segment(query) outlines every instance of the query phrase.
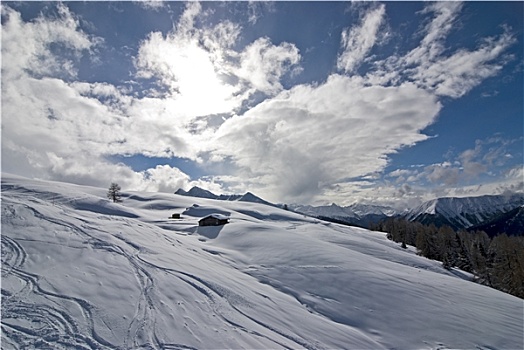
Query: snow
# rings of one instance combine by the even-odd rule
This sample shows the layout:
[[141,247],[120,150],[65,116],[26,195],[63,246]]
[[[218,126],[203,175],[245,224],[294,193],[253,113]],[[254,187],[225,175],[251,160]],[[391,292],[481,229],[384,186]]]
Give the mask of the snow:
[[[402,249],[381,233],[329,223],[258,203],[221,201],[168,194],[131,192],[122,194],[123,203],[112,203],[105,199],[106,189],[32,180],[2,174],[2,349],[34,348],[121,349],[296,348],[316,349],[339,348],[372,349],[391,348],[418,349],[474,348],[485,349],[523,349],[523,300],[469,281],[467,274],[459,270],[445,271],[438,262],[417,256],[413,248]],[[199,228],[198,219],[212,213],[230,216],[230,225]],[[183,212],[180,220],[168,219],[173,212]]]
[[458,221],[466,228],[480,223],[498,213],[506,212],[518,207],[524,202],[524,196],[521,192],[510,195],[488,195],[476,197],[467,197],[461,198],[449,197],[434,199],[424,203],[410,211],[407,215],[408,220],[414,220],[422,214],[441,215],[447,219],[452,219]]
[[187,192],[182,189],[177,190],[174,194],[185,196],[195,197],[202,198],[223,200],[232,201],[239,201],[260,203],[268,205],[275,205],[260,198],[249,192],[242,195],[228,195],[220,194],[222,195],[217,195],[211,192],[200,188],[196,186],[194,186]]
[[292,209],[297,212],[307,215],[314,216],[322,216],[334,218],[356,218],[357,216],[356,214],[346,208],[341,207],[333,203],[328,206],[316,206],[318,207],[307,205],[303,206],[297,205],[292,206]]
[[437,210],[436,210],[438,202],[438,201],[439,200],[436,199],[432,200],[422,204],[420,207],[420,209],[415,209],[414,212],[418,212],[428,214],[434,215],[437,214]]
[[211,214],[206,217],[210,217],[220,220],[228,220],[229,218],[228,216],[221,214],[217,213],[213,213]]
[[293,211],[307,215],[317,217],[329,218],[341,220],[365,227],[369,226],[370,222],[377,222],[388,217],[394,216],[397,212],[392,208],[383,206],[363,204],[355,203],[349,206],[341,207],[333,203],[329,206],[317,206],[292,204],[290,207]]
[[187,192],[182,189],[177,190],[175,193],[176,194],[188,196],[198,197],[203,198],[216,199],[217,197],[216,195],[209,191],[200,188],[196,186],[194,186],[188,191]]

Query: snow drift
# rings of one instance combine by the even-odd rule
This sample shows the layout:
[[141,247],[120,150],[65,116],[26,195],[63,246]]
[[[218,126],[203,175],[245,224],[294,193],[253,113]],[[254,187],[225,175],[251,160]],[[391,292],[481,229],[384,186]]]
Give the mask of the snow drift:
[[[412,249],[404,250],[380,233],[328,223],[259,203],[229,202],[156,193],[123,193],[123,203],[111,203],[105,199],[106,190],[60,183],[30,180],[5,174],[2,179],[2,348],[150,349],[287,348],[325,349],[330,348],[374,349],[389,348],[416,349],[457,348],[512,349],[523,348],[523,303],[521,299],[469,281],[469,275],[458,270],[445,271],[440,263],[417,256]],[[198,227],[198,219],[211,212],[230,216],[230,223],[224,226]],[[175,212],[183,214],[179,220],[167,219]]]

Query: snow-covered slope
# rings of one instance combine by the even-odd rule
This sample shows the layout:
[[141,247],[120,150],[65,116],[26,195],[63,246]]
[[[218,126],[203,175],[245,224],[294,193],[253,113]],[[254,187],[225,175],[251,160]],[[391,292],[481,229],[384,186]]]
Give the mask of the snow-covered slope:
[[434,223],[438,225],[448,225],[457,229],[468,228],[472,226],[481,224],[497,215],[510,211],[524,204],[524,194],[514,194],[512,195],[497,195],[473,197],[456,198],[452,197],[435,199],[424,203],[418,207],[410,211],[406,216],[407,220],[421,222],[427,224]]
[[[36,348],[57,349],[140,349],[296,348],[317,349],[340,348],[367,349],[395,348],[404,349],[444,349],[448,348],[509,349],[522,348],[523,303],[521,299],[468,281],[465,272],[442,270],[440,263],[417,256],[412,249],[403,250],[380,233],[328,223],[266,205],[238,201],[230,202],[155,193],[123,193],[123,202],[115,204],[105,200],[106,190],[59,183],[35,181],[4,174],[2,181],[2,349]],[[197,220],[211,212],[230,216],[230,224],[218,227],[198,227]],[[166,219],[173,213],[183,213],[180,220]]]

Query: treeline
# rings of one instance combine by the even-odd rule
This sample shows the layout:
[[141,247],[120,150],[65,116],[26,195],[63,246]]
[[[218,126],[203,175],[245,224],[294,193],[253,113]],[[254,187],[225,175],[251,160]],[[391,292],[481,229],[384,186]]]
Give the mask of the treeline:
[[407,245],[416,246],[419,255],[442,262],[444,268],[449,269],[456,267],[474,274],[476,282],[481,283],[524,299],[524,236],[510,236],[503,234],[491,238],[483,231],[472,232],[462,231],[457,232],[447,226],[437,227],[433,224],[427,225],[398,218],[391,218],[374,225],[371,229],[388,233],[387,238],[400,243],[405,249]]

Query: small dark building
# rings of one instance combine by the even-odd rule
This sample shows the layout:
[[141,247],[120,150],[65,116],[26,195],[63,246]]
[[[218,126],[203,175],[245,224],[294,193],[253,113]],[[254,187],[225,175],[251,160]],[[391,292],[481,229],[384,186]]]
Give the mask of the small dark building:
[[171,217],[173,219],[180,219],[181,217],[180,213],[173,213]]
[[226,216],[221,214],[211,214],[199,220],[199,226],[218,226],[227,224],[229,221],[229,217]]

